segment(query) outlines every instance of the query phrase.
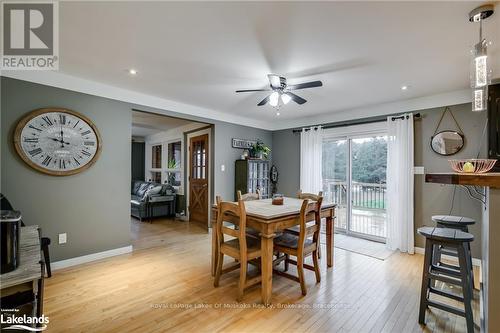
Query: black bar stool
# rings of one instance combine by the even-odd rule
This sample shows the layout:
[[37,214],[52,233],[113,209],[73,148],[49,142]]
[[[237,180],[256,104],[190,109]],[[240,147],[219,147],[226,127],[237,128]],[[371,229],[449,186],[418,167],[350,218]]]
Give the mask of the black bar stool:
[[[448,228],[460,230],[464,232],[469,232],[468,226],[474,225],[476,221],[471,218],[459,216],[445,215],[435,215],[431,218],[436,224],[437,227],[442,228]],[[456,251],[453,249],[449,249],[442,247],[438,247],[434,249],[433,260],[433,264],[439,264],[443,266],[451,266],[441,262],[441,255],[443,254],[456,257],[458,256]],[[470,247],[470,243],[468,243],[468,254],[470,257],[472,263],[472,256]],[[473,269],[472,272],[472,282],[473,288],[475,287]]]
[[[469,244],[475,237],[471,234],[455,229],[427,227],[422,227],[417,230],[418,233],[426,238],[424,262],[420,302],[419,319],[419,324],[425,324],[425,318],[426,310],[429,306],[462,316],[466,318],[467,332],[471,333],[474,332],[474,327],[472,307],[472,296],[473,296],[471,267],[472,263],[468,254]],[[440,265],[434,265],[433,260],[433,249],[439,246],[455,249],[457,253],[459,261],[459,266],[452,266],[455,268],[444,267]],[[462,287],[462,296],[449,293],[434,286],[432,282],[437,280]],[[464,303],[464,310],[435,301],[429,299],[431,293],[449,298]]]

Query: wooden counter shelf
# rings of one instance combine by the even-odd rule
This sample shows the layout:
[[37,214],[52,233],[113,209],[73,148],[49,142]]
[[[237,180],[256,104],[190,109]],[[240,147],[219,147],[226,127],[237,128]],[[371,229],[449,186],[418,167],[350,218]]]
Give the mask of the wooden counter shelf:
[[431,173],[425,175],[425,181],[429,183],[453,184],[460,185],[466,185],[485,186],[495,188],[500,188],[500,173],[469,174],[465,173]]

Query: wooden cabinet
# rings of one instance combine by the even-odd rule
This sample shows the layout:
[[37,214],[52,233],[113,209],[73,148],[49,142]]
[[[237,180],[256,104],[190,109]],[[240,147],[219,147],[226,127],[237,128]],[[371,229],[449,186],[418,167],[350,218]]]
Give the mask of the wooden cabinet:
[[254,193],[258,190],[260,190],[262,198],[268,198],[270,185],[269,173],[270,169],[269,165],[269,161],[263,160],[237,160],[235,163],[235,188],[234,195],[236,201],[238,190],[243,193]]

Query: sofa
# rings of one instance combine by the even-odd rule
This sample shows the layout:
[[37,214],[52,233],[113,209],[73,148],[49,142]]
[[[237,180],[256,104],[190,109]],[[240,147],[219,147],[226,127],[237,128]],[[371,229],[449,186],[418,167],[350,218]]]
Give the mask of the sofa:
[[168,184],[160,184],[151,182],[139,181],[132,181],[131,188],[131,215],[137,218],[141,221],[144,219],[151,219],[155,217],[170,216],[175,216],[176,192],[172,186]]

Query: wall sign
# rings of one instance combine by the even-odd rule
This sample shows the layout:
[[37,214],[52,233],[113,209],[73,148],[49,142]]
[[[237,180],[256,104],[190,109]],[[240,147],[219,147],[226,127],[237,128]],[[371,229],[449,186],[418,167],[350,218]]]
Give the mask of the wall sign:
[[251,140],[234,138],[232,140],[232,146],[233,148],[244,149],[248,149],[252,148],[253,145],[257,143],[257,140]]

